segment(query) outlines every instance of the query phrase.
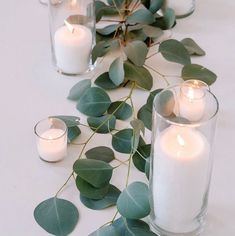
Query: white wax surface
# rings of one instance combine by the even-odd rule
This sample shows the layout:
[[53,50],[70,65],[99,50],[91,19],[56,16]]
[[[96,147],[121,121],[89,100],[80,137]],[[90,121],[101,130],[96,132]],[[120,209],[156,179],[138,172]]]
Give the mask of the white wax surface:
[[[170,126],[160,134],[154,145],[154,158],[153,163],[154,167],[153,180],[153,190],[154,212],[156,216],[155,223],[164,230],[177,233],[189,232],[194,230],[198,227],[194,223],[197,216],[200,211],[203,204],[203,199],[208,181],[207,177],[209,161],[209,154],[210,150],[209,145],[205,137],[198,131],[190,128]],[[180,145],[177,139],[178,134],[185,141],[184,146]]]
[[60,129],[50,129],[46,131],[40,136],[43,138],[38,138],[37,146],[38,148],[39,156],[44,160],[50,162],[55,162],[60,160],[64,158],[67,154],[67,138],[64,134],[64,130]]
[[56,62],[57,66],[62,72],[70,74],[80,74],[88,70],[90,58],[90,54],[92,49],[92,34],[90,29],[82,25],[77,25],[73,24],[74,31],[72,32],[66,27],[68,26],[63,26],[57,30],[54,37],[55,43],[55,49],[54,47],[55,52]]
[[189,13],[193,7],[193,4],[194,0],[167,0],[167,7],[172,8],[175,12],[175,14],[179,16],[179,15],[183,15]]

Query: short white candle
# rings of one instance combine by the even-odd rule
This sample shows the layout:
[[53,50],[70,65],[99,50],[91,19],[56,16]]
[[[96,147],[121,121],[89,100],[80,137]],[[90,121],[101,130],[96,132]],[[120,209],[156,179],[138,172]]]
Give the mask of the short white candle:
[[85,26],[81,25],[77,25],[73,24],[71,25],[67,23],[67,25],[63,26],[57,30],[54,37],[55,43],[54,49],[55,51],[56,62],[57,66],[62,72],[70,74],[80,74],[87,71],[89,66],[91,50],[92,50],[92,33],[90,29]]
[[61,129],[56,129],[52,128],[47,130],[38,137],[37,144],[39,155],[43,160],[50,162],[56,162],[64,158],[67,154],[67,135],[65,138],[65,131]]
[[175,13],[177,16],[184,15],[190,12],[192,9],[194,3],[192,2],[195,0],[167,0],[167,7],[172,8],[175,12]]
[[179,98],[179,110],[180,116],[185,118],[189,120],[190,121],[198,121],[203,117],[205,110],[205,93],[204,88],[197,88],[186,86],[184,87],[182,87],[181,92]]
[[193,231],[198,226],[191,222],[197,222],[196,218],[200,212],[205,194],[206,185],[208,184],[207,173],[209,162],[209,157],[210,149],[209,144],[203,134],[194,129],[183,127],[170,126],[161,133],[154,144],[154,155],[153,166],[154,170],[153,177],[153,192],[154,212],[156,216],[155,220],[155,224],[164,230],[177,233],[181,233]]

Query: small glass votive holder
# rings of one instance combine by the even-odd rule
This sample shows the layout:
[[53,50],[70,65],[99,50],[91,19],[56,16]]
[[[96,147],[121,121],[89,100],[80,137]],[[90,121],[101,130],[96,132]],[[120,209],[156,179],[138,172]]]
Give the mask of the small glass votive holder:
[[178,19],[186,17],[190,15],[194,12],[195,8],[195,0],[165,0],[164,8],[172,8],[174,10],[175,14]]
[[207,207],[209,187],[210,183],[213,161],[213,142],[215,134],[216,121],[219,106],[216,98],[204,84],[197,80],[186,82],[180,85],[170,87],[160,92],[155,98],[153,104],[153,117],[152,144],[150,168],[150,189],[151,193],[150,200],[151,208],[150,221],[152,229],[161,235],[168,236],[191,236],[198,235],[202,230]]
[[67,154],[67,128],[66,124],[62,120],[55,118],[48,118],[38,122],[35,126],[34,129],[37,138],[36,140],[38,152],[41,159],[47,162],[57,162],[63,159]]
[[86,73],[94,68],[92,61],[91,53],[96,41],[96,34],[95,25],[96,21],[95,14],[95,7],[94,0],[48,0],[49,8],[50,34],[51,38],[52,52],[52,57],[53,63],[57,70],[59,72],[66,75],[77,75]]

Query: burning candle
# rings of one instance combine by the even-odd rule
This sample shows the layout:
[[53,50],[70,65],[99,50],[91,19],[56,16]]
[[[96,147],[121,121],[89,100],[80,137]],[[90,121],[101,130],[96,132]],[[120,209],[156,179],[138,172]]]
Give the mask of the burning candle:
[[57,66],[63,73],[70,74],[80,74],[85,72],[88,70],[90,61],[90,56],[92,48],[92,33],[90,29],[85,26],[76,24],[70,24],[65,20],[65,26],[63,26],[57,30],[54,37],[55,45],[54,47]]
[[159,227],[167,231],[174,232],[189,232],[195,229],[195,225],[187,223],[193,221],[198,215],[203,204],[204,197],[204,193],[207,183],[207,174],[210,149],[209,144],[204,135],[195,129],[187,127],[175,126],[172,125],[163,131],[156,140],[154,146],[154,153],[153,166],[154,170],[153,179],[153,191],[154,213],[156,215],[155,222]]

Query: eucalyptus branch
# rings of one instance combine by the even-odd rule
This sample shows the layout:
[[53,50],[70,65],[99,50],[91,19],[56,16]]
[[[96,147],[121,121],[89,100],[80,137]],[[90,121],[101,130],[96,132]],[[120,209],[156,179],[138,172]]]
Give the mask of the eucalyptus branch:
[[58,195],[63,189],[67,184],[73,175],[74,174],[74,170],[69,176],[67,180],[66,181],[57,192],[55,195],[56,199]]
[[156,55],[160,52],[158,51],[154,53],[147,57],[146,56],[146,60],[147,60]]

